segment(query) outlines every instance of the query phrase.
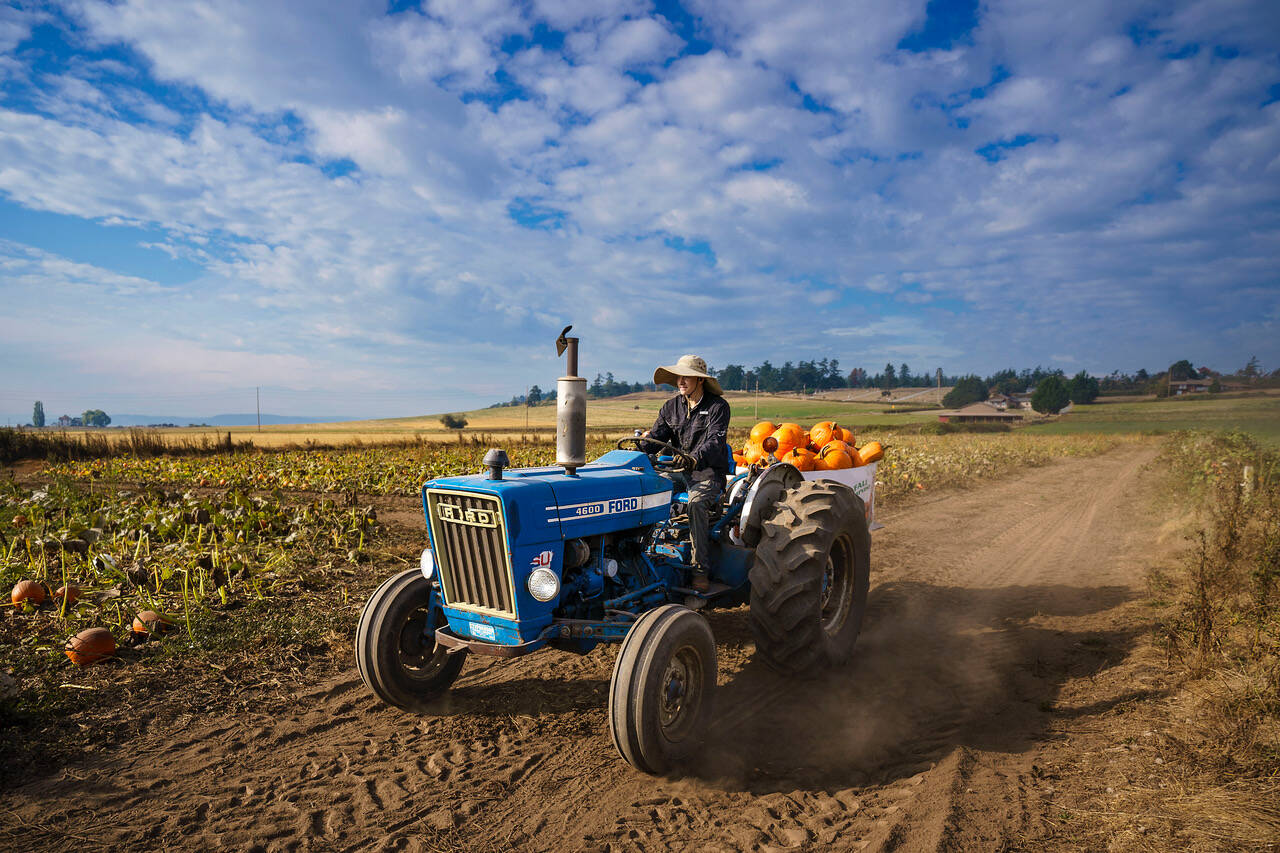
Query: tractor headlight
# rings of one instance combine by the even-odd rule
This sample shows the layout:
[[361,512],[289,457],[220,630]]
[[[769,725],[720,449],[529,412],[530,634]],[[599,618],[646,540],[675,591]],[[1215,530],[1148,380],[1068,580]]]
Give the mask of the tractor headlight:
[[423,577],[428,580],[432,579],[435,571],[435,562],[433,552],[429,549],[425,549],[422,553],[420,559],[420,567]]
[[538,601],[545,602],[550,601],[558,595],[560,590],[560,583],[555,573],[547,568],[541,567],[536,569],[529,575],[527,584],[530,594]]

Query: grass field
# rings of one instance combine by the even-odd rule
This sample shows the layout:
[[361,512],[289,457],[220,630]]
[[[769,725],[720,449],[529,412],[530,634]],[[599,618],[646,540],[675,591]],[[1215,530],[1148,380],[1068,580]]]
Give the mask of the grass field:
[[[1253,395],[1209,396],[1162,399],[1129,397],[1081,406],[1058,418],[1041,421],[1034,413],[1027,413],[1032,422],[1017,428],[1033,435],[1110,434],[1161,432],[1188,429],[1224,429],[1245,431],[1272,445],[1280,445],[1280,392],[1268,391]],[[328,446],[457,440],[460,431],[444,429],[437,414],[414,417],[316,424],[275,425],[262,427],[148,429],[172,445],[225,442],[228,433],[235,444],[248,443],[261,448],[276,448],[314,443]],[[892,431],[901,427],[937,421],[935,410],[893,411],[893,407],[914,408],[919,402],[847,402],[827,396],[756,395],[730,391],[725,395],[733,410],[731,429],[736,436],[761,420],[798,423],[806,427],[823,420],[833,420],[857,432]],[[469,426],[460,433],[464,441],[499,439],[504,441],[549,440],[555,435],[556,406],[542,406],[488,408],[458,413],[466,417]],[[647,392],[588,402],[587,421],[590,435],[616,438],[650,426],[668,394]],[[79,430],[114,441],[128,440],[126,430]]]
[[1081,406],[1055,420],[1026,427],[1027,432],[1034,434],[1049,434],[1166,432],[1191,429],[1236,430],[1250,433],[1270,445],[1280,445],[1280,393],[1262,392],[1256,395],[1223,397],[1208,395],[1144,401],[1102,402]]
[[[150,430],[174,444],[222,441],[229,433],[235,443],[248,442],[263,448],[303,445],[309,442],[331,445],[394,443],[409,440],[441,441],[455,438],[459,431],[444,429],[437,414],[414,417],[313,424],[272,425],[263,427],[185,428]],[[725,395],[733,410],[732,428],[747,430],[760,420],[789,421],[808,426],[823,420],[834,420],[852,429],[891,427],[934,420],[936,415],[928,411],[892,413],[894,403],[855,403],[823,398],[729,392]],[[557,410],[553,404],[530,407],[501,407],[459,412],[469,423],[462,436],[469,437],[484,433],[547,439],[554,435]],[[651,426],[662,403],[671,395],[660,392],[647,392],[588,402],[587,418],[588,432],[619,436]],[[121,440],[129,434],[123,430],[75,430]],[[920,401],[913,401],[908,405],[914,409]]]

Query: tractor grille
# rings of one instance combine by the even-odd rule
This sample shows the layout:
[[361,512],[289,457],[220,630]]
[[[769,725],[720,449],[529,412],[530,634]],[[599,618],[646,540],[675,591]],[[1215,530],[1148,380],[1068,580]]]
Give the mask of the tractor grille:
[[516,618],[511,564],[501,503],[494,497],[461,492],[429,490],[428,508],[445,600],[451,606],[486,612]]

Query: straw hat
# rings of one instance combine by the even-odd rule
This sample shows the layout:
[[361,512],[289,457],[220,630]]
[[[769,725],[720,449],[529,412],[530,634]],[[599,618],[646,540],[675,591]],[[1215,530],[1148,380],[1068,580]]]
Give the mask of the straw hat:
[[716,379],[708,374],[706,361],[697,355],[687,354],[680,357],[675,365],[658,367],[655,371],[653,380],[655,384],[677,385],[677,378],[681,376],[704,378],[704,387],[713,394],[722,395],[722,388]]

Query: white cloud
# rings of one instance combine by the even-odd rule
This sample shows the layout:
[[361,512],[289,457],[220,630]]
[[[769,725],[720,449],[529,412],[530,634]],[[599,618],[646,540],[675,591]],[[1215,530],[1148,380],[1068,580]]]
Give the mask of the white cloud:
[[[197,309],[232,342],[251,325],[278,336],[280,361],[263,361],[293,385],[292,357],[338,371],[338,356],[411,383],[468,352],[490,366],[475,386],[516,390],[556,370],[548,342],[566,321],[587,326],[592,363],[639,378],[655,360],[704,340],[712,362],[835,355],[848,365],[959,358],[959,369],[988,369],[1083,348],[1106,360],[1172,345],[1195,346],[1206,361],[1262,334],[1247,328],[1224,339],[1190,323],[1181,304],[1210,292],[1224,310],[1214,329],[1237,328],[1225,315],[1265,316],[1276,307],[1275,259],[1280,238],[1280,104],[1261,107],[1280,78],[1266,4],[1225,7],[1186,3],[1168,13],[1140,3],[1083,2],[1065,19],[1043,3],[995,1],[981,6],[978,28],[946,51],[902,52],[896,44],[924,23],[926,2],[692,4],[710,51],[681,56],[683,41],[645,3],[436,3],[392,16],[372,1],[325,5],[79,0],[75,19],[91,32],[90,47],[58,73],[17,65],[28,99],[0,103],[0,193],[19,206],[100,221],[138,224],[163,234],[149,245],[203,268]],[[99,266],[75,270],[13,250],[31,275],[68,294],[98,274],[109,288],[128,289]],[[822,336],[806,312],[778,310],[778,293],[797,287],[839,320]],[[146,61],[136,68],[94,55],[91,45],[129,44]],[[195,324],[174,307],[156,341],[191,338]],[[0,12],[0,40],[22,45],[30,24]],[[173,299],[140,280],[128,303]],[[529,42],[544,26],[561,28],[564,41]],[[1198,26],[1217,43],[1183,50]],[[1156,35],[1131,39],[1138,24]]]

